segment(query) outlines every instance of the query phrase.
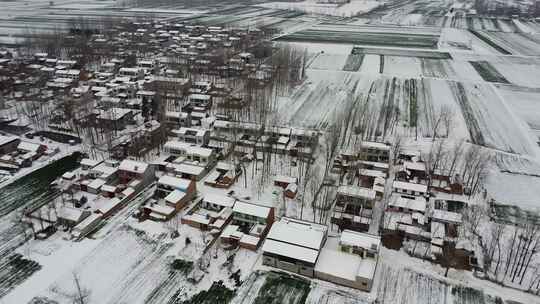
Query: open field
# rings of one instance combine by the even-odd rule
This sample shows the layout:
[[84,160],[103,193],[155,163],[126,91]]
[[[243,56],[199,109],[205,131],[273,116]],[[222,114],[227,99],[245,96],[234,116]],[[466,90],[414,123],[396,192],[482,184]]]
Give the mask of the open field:
[[347,43],[363,45],[384,46],[390,46],[410,48],[422,48],[433,49],[437,47],[440,34],[440,30],[433,28],[426,28],[406,27],[346,25],[340,24],[323,24],[286,35],[279,38],[280,41],[295,41]]
[[517,33],[491,32],[485,31],[475,31],[474,34],[484,41],[497,49],[504,54],[522,55],[531,56],[538,56],[538,50],[540,47],[540,41],[536,37],[529,34]]

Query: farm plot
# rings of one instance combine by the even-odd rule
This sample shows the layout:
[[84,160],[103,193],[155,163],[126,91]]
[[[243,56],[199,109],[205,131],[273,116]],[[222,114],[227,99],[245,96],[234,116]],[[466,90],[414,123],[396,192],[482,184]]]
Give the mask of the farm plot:
[[506,60],[499,60],[495,61],[491,61],[491,65],[499,71],[510,83],[521,86],[525,87],[534,88],[540,88],[540,64],[537,64],[534,60],[529,60],[529,63],[513,63]]
[[[366,105],[370,110],[369,124],[365,127],[367,135],[371,137],[379,136],[383,138],[393,133],[396,129],[401,119],[406,119],[407,109],[409,103],[410,94],[408,94],[409,84],[406,80],[396,78],[382,77],[372,81],[366,101]],[[401,117],[402,113],[404,117]]]
[[470,31],[474,36],[494,49],[497,50],[500,54],[509,55],[513,54],[511,50],[505,46],[500,44],[496,40],[491,37],[488,36],[485,32],[479,31],[470,30]]
[[[100,245],[93,250],[72,270],[80,276],[81,283],[91,290],[90,303],[136,303],[143,302],[158,287],[166,280],[170,280],[168,263],[164,254],[170,247],[170,244],[162,244],[148,239],[135,231],[127,229],[121,229],[103,240]],[[69,301],[69,295],[74,292],[72,272],[68,272],[51,285],[46,296],[52,300],[62,302]]]
[[540,177],[540,164],[538,161],[521,156],[517,155],[511,155],[503,153],[496,153],[494,159],[496,165],[499,170],[504,173],[510,173],[514,174]]
[[445,79],[450,78],[455,78],[456,74],[451,65],[451,61],[447,60],[433,59],[429,59],[421,58],[420,61],[421,69],[421,73],[424,77],[443,78]]
[[339,286],[327,283],[320,283],[317,281],[309,281],[302,277],[294,276],[281,272],[276,272],[254,271],[247,279],[238,290],[235,297],[232,299],[231,304],[278,304],[282,303],[295,304],[365,304],[370,303],[365,294],[347,289],[343,290]]
[[383,71],[384,74],[400,77],[420,77],[422,74],[422,67],[421,69],[420,59],[412,57],[390,56],[385,56],[385,63]]
[[507,79],[495,68],[488,62],[486,61],[471,61],[469,62],[485,81],[491,82],[502,83],[509,83]]
[[362,64],[359,70],[359,72],[363,73],[364,74],[379,74],[380,72],[380,61],[381,63],[380,57],[382,56],[371,54],[368,54],[364,55]]
[[367,77],[363,77],[358,73],[335,71],[328,70],[324,71],[309,69],[307,72],[308,80],[295,90],[290,97],[284,98],[279,102],[277,117],[284,123],[290,124],[294,126],[311,127],[325,127],[332,118],[335,113],[342,108],[349,95],[357,96],[368,92],[372,80]]
[[325,283],[327,282],[321,283],[317,281],[312,281],[311,287],[311,291],[308,296],[305,303],[308,304],[366,304],[371,303],[366,294],[359,291],[342,290],[336,285]]
[[490,195],[497,203],[508,207],[501,207],[498,211],[497,217],[511,221],[523,219],[523,212],[532,211],[537,213],[540,209],[540,205],[537,198],[540,196],[540,177],[501,172],[494,170],[487,176],[486,189]]
[[534,56],[538,56],[540,48],[540,43],[528,34],[514,33],[478,31],[478,32],[488,43],[496,45],[511,54],[519,55]]
[[383,263],[379,266],[380,272],[380,278],[377,289],[377,303],[386,304],[453,304],[493,304],[502,303],[502,300],[498,297],[485,294],[483,290],[446,282],[441,279],[407,268],[396,268],[387,263]]
[[256,271],[251,274],[238,292],[236,297],[232,300],[231,304],[277,304],[282,303],[297,304],[301,304],[305,303],[311,289],[309,280],[284,273],[278,272],[266,272]]
[[511,112],[504,101],[497,93],[493,87],[487,84],[475,84],[456,82],[448,82],[454,97],[460,107],[463,116],[469,132],[471,141],[476,144],[507,152],[520,154],[535,155],[537,150],[534,141],[530,135],[525,124]]
[[501,54],[501,51],[495,48],[491,45],[474,34],[470,31],[461,29],[449,28],[445,28],[442,30],[440,47],[441,49],[456,50],[470,50],[477,54]]
[[312,1],[282,2],[271,2],[259,4],[259,6],[270,8],[280,9],[303,12],[312,14],[331,15],[331,16],[348,17],[362,13],[368,12],[376,8],[380,5],[380,2],[372,0],[353,0],[344,4],[340,5],[328,3],[319,3]]
[[435,304],[448,303],[448,294],[449,286],[445,283],[425,275],[406,269],[396,269],[386,264],[379,265],[380,279],[377,290],[377,296],[379,303],[384,304]]
[[[421,135],[425,137],[430,137],[434,135],[433,131],[436,117],[443,107],[449,108],[453,113],[453,118],[454,122],[451,130],[444,130],[444,126],[439,126],[438,135],[447,135],[452,138],[468,139],[469,135],[464,118],[461,114],[460,108],[453,97],[452,92],[447,81],[432,79],[423,79],[421,80],[411,81],[413,91],[416,95],[409,100],[415,101],[415,105],[410,107],[410,122],[411,132],[414,131],[416,135]],[[412,113],[415,113],[417,123],[413,124],[413,118]]]
[[323,24],[289,34],[278,38],[278,40],[287,41],[308,41],[319,42],[323,41],[327,42],[381,46],[391,46],[409,48],[425,48],[432,49],[436,48],[439,40],[440,32],[432,28],[406,27],[377,26],[357,25],[346,24],[341,25],[331,24]]
[[514,32],[515,28],[513,27],[512,23],[507,20],[504,20],[499,18],[496,20],[498,28],[500,31],[508,33],[513,32]]
[[347,62],[349,56],[342,54],[332,54],[324,53],[322,54],[317,54],[315,58],[311,62],[307,68],[313,69],[320,70],[340,70],[344,69],[344,66]]
[[490,18],[482,18],[482,29],[490,31],[495,31],[499,30],[496,23],[494,19]]
[[361,68],[364,57],[364,55],[362,54],[357,54],[353,52],[348,56],[344,66],[343,65],[343,70],[346,71],[351,71],[355,72],[359,70]]
[[451,55],[447,52],[434,51],[428,50],[417,50],[403,49],[389,48],[367,47],[358,47],[354,46],[352,51],[357,54],[374,54],[388,56],[413,57],[421,58],[438,59],[452,59]]
[[[540,131],[540,89],[529,89],[506,86],[499,86],[498,88],[501,95],[514,113],[521,117],[533,131]],[[540,139],[536,140],[540,141]]]
[[0,298],[4,296],[11,290],[21,283],[33,274],[41,269],[41,265],[34,261],[25,258],[20,254],[11,254],[8,256],[2,257],[0,261]]

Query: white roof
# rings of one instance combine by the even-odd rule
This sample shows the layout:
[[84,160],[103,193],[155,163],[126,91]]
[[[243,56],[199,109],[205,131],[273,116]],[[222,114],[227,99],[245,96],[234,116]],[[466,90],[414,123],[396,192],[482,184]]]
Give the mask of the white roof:
[[120,163],[119,168],[120,170],[137,173],[144,173],[148,167],[147,163],[131,160],[124,160]]
[[101,187],[101,191],[109,192],[113,192],[113,193],[115,192],[117,188],[116,186],[108,185],[104,185]]
[[0,135],[0,146],[11,142],[18,139],[18,137],[16,136],[6,136]]
[[78,224],[73,228],[74,231],[72,232],[84,230],[87,227],[92,224],[96,221],[101,219],[102,215],[100,214],[92,213],[86,218]]
[[351,281],[356,281],[356,275],[361,264],[362,258],[357,255],[355,255],[330,249],[323,248],[321,251],[315,267],[316,272],[330,275],[334,277],[342,278]]
[[384,169],[388,169],[389,168],[389,164],[388,163],[376,162],[371,161],[367,161],[361,160],[363,161],[359,161],[363,164],[375,167],[376,168]]
[[172,132],[178,135],[184,135],[190,131],[196,134],[194,135],[196,136],[204,136],[207,131],[208,130],[202,129],[190,128],[184,127],[179,128],[181,129],[176,130],[172,130]]
[[313,264],[316,262],[319,254],[318,250],[302,247],[286,243],[273,240],[267,238],[262,248],[263,252],[265,252],[287,257]]
[[373,142],[365,141],[361,143],[361,147],[364,148],[371,148],[381,150],[386,150],[386,151],[390,150],[390,146],[380,142]]
[[255,245],[255,246],[259,243],[260,239],[259,237],[247,234],[245,234],[241,237],[240,242],[241,243],[253,245]]
[[122,108],[114,107],[116,108],[111,108],[107,110],[100,110],[96,111],[96,114],[98,114],[100,119],[117,120],[122,118],[126,115],[133,112],[132,111],[131,109]]
[[389,202],[389,206],[391,207],[408,209],[421,212],[425,212],[426,208],[426,203],[427,205],[425,198],[421,197],[413,199],[406,198],[401,196],[397,196],[397,197]]
[[80,163],[81,165],[91,167],[93,168],[94,167],[101,163],[102,161],[92,159],[88,158],[83,158]]
[[461,223],[462,221],[462,215],[459,213],[452,212],[443,210],[435,209],[431,215],[431,217],[435,220],[454,223]]
[[375,199],[376,195],[376,193],[373,189],[367,188],[351,185],[343,185],[339,187],[338,188],[337,192],[340,194],[353,197],[370,199],[371,200]]
[[97,172],[107,176],[112,174],[115,173],[118,169],[115,167],[110,166],[108,165],[104,162],[101,163],[90,170],[96,172]]
[[58,217],[64,219],[77,222],[79,221],[83,213],[83,210],[78,209],[66,206],[64,206],[59,210]]
[[194,175],[198,176],[199,175],[203,172],[205,168],[203,167],[187,164],[171,164],[176,172],[183,173],[187,174]]
[[210,218],[204,215],[196,213],[191,214],[185,215],[181,218],[185,219],[199,223],[208,225],[210,222]]
[[206,202],[217,205],[227,207],[233,207],[235,200],[234,198],[223,195],[216,194],[212,193],[208,193],[204,195],[203,201]]
[[379,246],[380,246],[381,240],[379,236],[348,230],[344,230],[341,235],[340,239],[340,243],[344,245],[352,246],[356,246],[360,248],[370,249],[374,250],[378,250]]
[[189,97],[190,101],[191,100],[193,99],[200,100],[209,100],[211,96],[206,94],[193,94],[189,95]]
[[69,180],[75,177],[76,176],[74,172],[70,171],[66,172],[62,175],[63,180],[64,179],[65,179]]
[[88,188],[95,189],[97,190],[101,188],[106,182],[105,180],[99,178],[94,180],[89,184],[88,183]]
[[273,224],[268,234],[267,239],[271,239],[317,250],[321,248],[327,231],[327,227],[321,225],[298,220],[295,220],[287,218],[283,218],[283,219]]
[[407,161],[403,163],[403,165],[406,170],[425,171],[426,171],[426,164],[422,162],[409,162]]
[[432,239],[441,239],[445,237],[445,226],[443,223],[432,221],[430,225],[431,227],[431,235]]
[[367,176],[377,178],[385,178],[386,176],[386,174],[384,172],[377,170],[364,169],[360,169],[359,171],[360,175],[365,176]]
[[427,193],[427,185],[413,183],[398,181],[394,181],[393,184],[393,188],[408,190],[414,191],[422,193]]
[[171,111],[167,111],[166,113],[166,117],[178,118],[178,119],[183,117],[187,117],[188,114],[185,112]]
[[234,169],[234,165],[229,163],[223,162],[218,162],[216,165],[216,169],[225,170],[232,170]]
[[260,218],[267,218],[269,214],[271,209],[268,207],[258,205],[240,201],[238,201],[234,204],[233,211],[236,212],[251,215]]
[[40,144],[33,143],[25,141],[22,141],[18,144],[17,149],[26,151],[35,152],[39,149],[40,145]]
[[171,192],[165,197],[165,201],[166,201],[170,203],[175,204],[177,203],[186,196],[186,193],[180,190],[175,190]]
[[188,148],[187,153],[191,155],[198,155],[204,157],[209,157],[212,155],[213,151],[212,149],[195,146],[192,146]]
[[184,142],[173,140],[174,141],[169,141],[165,143],[164,147],[165,149],[169,149],[182,150],[187,151],[187,149],[193,144],[191,144]]
[[180,178],[166,175],[163,176],[162,175],[158,181],[158,183],[163,185],[172,187],[176,189],[180,189],[185,190],[188,188],[192,181],[187,179]]
[[286,189],[287,190],[291,192],[296,193],[298,188],[297,184],[293,183],[292,183],[288,185]]
[[362,259],[357,271],[356,275],[359,277],[369,279],[369,280],[373,280],[375,273],[377,262],[376,260],[367,258],[369,259]]
[[161,214],[169,215],[173,213],[174,213],[175,209],[171,207],[168,206],[155,204],[156,205],[150,206],[146,206],[144,207],[154,212]]
[[137,73],[139,72],[139,68],[133,68],[123,67],[119,69],[120,74],[122,72],[132,72]]
[[291,183],[296,183],[297,179],[298,178],[286,176],[280,175],[278,175],[274,177],[274,181],[276,182]]

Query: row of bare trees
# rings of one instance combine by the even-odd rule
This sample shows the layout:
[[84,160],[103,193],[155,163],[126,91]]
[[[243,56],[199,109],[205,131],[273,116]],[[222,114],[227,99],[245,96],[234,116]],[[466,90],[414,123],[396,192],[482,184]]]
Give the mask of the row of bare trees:
[[464,230],[480,245],[483,261],[483,269],[488,279],[503,284],[518,285],[527,290],[536,294],[540,293],[540,244],[540,226],[538,222],[538,214],[533,214],[525,218],[518,218],[516,223],[509,223],[491,220],[489,210],[483,206],[471,206],[463,211]]

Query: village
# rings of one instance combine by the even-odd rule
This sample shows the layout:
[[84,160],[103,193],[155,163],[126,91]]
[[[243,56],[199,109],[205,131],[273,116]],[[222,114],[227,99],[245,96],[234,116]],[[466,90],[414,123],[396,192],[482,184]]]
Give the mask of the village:
[[[300,31],[288,37],[271,26],[208,25],[187,20],[103,19],[97,26],[82,18],[72,20],[67,34],[31,34],[16,48],[0,48],[0,187],[8,187],[38,171],[51,176],[29,202],[18,205],[14,197],[0,209],[0,214],[9,216],[9,227],[0,227],[1,255],[16,254],[16,262],[5,262],[11,269],[0,285],[0,302],[20,303],[285,303],[285,299],[271,299],[272,290],[284,289],[282,297],[295,296],[294,303],[393,303],[404,294],[387,292],[396,278],[392,263],[437,282],[445,291],[432,297],[480,292],[495,303],[535,302],[540,291],[540,228],[537,214],[531,211],[525,216],[500,201],[489,177],[495,165],[512,173],[517,162],[532,161],[533,157],[511,160],[512,156],[539,149],[527,140],[504,141],[502,136],[473,136],[483,121],[465,124],[448,104],[428,109],[413,79],[401,85],[404,92],[381,93],[372,83],[366,92],[357,93],[363,80],[357,73],[375,51],[355,45],[343,55],[340,48],[311,51]],[[414,28],[405,33],[427,50],[441,45],[441,30]],[[382,75],[384,58],[403,56],[447,60],[443,51],[388,49],[379,62]],[[345,25],[319,22],[317,32],[353,32]],[[407,95],[406,123],[391,99]],[[377,35],[392,35],[405,30],[385,24]],[[345,55],[344,67],[334,72],[332,63]],[[369,105],[382,94],[385,101],[379,108]],[[327,97],[327,103],[319,103],[316,94]],[[325,83],[325,77],[338,79],[335,84]],[[111,278],[100,281],[100,273],[108,273]]]

